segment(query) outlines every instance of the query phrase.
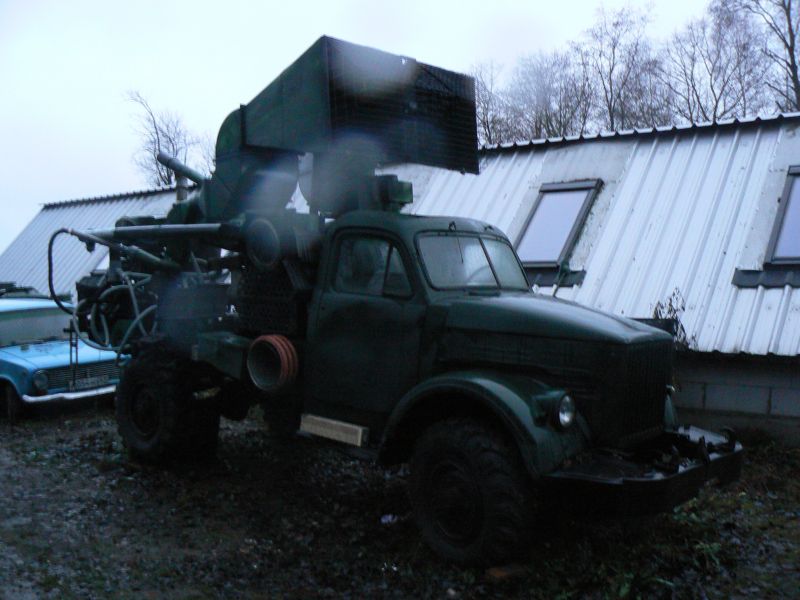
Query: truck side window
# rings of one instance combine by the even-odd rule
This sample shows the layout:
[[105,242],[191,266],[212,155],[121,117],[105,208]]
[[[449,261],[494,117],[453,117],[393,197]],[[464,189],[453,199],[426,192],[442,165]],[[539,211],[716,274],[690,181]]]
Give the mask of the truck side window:
[[347,237],[342,240],[339,247],[338,263],[334,280],[334,287],[337,291],[378,296],[382,295],[401,296],[406,297],[411,295],[411,289],[403,263],[398,251],[388,240],[370,237]]
[[409,297],[413,294],[410,284],[400,253],[396,247],[392,246],[390,253],[384,289],[384,295],[399,297]]

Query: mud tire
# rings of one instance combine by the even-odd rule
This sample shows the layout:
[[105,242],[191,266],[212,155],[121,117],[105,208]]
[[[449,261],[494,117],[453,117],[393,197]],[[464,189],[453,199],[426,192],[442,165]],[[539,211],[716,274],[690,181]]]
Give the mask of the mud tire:
[[214,456],[217,446],[220,414],[214,402],[196,400],[192,394],[199,378],[191,362],[176,355],[161,345],[152,345],[143,349],[126,365],[116,392],[115,409],[118,430],[131,457],[139,461],[157,464],[176,459],[187,460],[206,459]]
[[416,521],[423,537],[430,547],[445,560],[462,565],[479,565],[486,566],[503,564],[518,556],[529,543],[534,507],[531,482],[521,463],[516,449],[498,432],[476,421],[467,419],[452,419],[433,424],[418,440],[412,457],[409,491]]

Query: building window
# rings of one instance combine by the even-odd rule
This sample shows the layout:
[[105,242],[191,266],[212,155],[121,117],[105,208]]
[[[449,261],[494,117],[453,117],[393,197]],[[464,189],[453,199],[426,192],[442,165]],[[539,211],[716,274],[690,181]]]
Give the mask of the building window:
[[767,262],[773,265],[790,264],[795,265],[800,264],[800,167],[790,167],[782,196],[779,201],[779,208],[767,254]]
[[731,283],[741,288],[782,288],[786,286],[800,289],[800,166],[794,166],[789,168],[782,196],[779,199],[779,206],[772,233],[769,241],[763,266],[760,270],[736,269]]
[[[600,179],[575,182],[543,185],[526,224],[517,242],[517,252],[532,282],[536,282],[540,285],[551,285],[550,280],[555,281],[560,273],[559,282],[563,282],[563,276],[569,271],[567,262],[581,230],[593,201],[601,185]],[[573,277],[573,283],[581,283]]]

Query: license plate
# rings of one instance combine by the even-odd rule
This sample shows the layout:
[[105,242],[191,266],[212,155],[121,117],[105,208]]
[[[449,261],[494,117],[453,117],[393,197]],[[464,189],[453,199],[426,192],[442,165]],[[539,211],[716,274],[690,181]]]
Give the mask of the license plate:
[[109,378],[106,374],[105,376],[87,377],[89,378],[78,379],[73,382],[70,382],[70,390],[82,390],[104,386],[104,385],[108,384]]

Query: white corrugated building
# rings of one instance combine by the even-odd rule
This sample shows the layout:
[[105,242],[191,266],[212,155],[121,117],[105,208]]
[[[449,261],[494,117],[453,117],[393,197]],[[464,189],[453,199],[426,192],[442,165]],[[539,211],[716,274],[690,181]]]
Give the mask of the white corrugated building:
[[634,318],[673,318],[687,349],[679,354],[678,403],[685,408],[775,418],[776,426],[800,437],[800,422],[786,417],[800,417],[800,187],[800,114],[786,114],[771,118],[620,132],[586,137],[549,139],[483,149],[479,176],[409,165],[387,169],[414,183],[415,200],[410,211],[419,214],[459,215],[484,220],[504,230],[515,245],[538,292]]
[[[743,416],[757,417],[800,440],[800,183],[793,185],[800,176],[800,114],[785,114],[772,118],[620,132],[586,137],[550,139],[482,149],[479,176],[409,165],[385,169],[414,184],[415,200],[409,210],[419,214],[457,215],[485,220],[505,231],[516,245],[537,291],[634,318],[674,320],[686,347],[678,359],[678,406],[708,414],[723,414],[733,425],[750,424]],[[0,258],[0,279],[46,289],[45,246],[50,232],[63,226],[85,229],[111,226],[120,215],[164,214],[174,199],[174,191],[166,190],[47,205]],[[57,290],[68,291],[73,282],[105,260],[103,249],[90,255],[73,239],[57,252]]]
[[[28,286],[48,294],[47,246],[50,236],[57,230],[64,227],[79,230],[111,228],[120,217],[143,215],[164,216],[175,201],[176,194],[174,188],[159,189],[45,204],[41,210],[0,256],[0,281],[14,282],[19,286]],[[54,242],[54,287],[58,294],[74,294],[75,282],[95,269],[102,267],[107,262],[108,248],[98,245],[92,253],[88,252],[85,246],[71,236],[61,235]]]

